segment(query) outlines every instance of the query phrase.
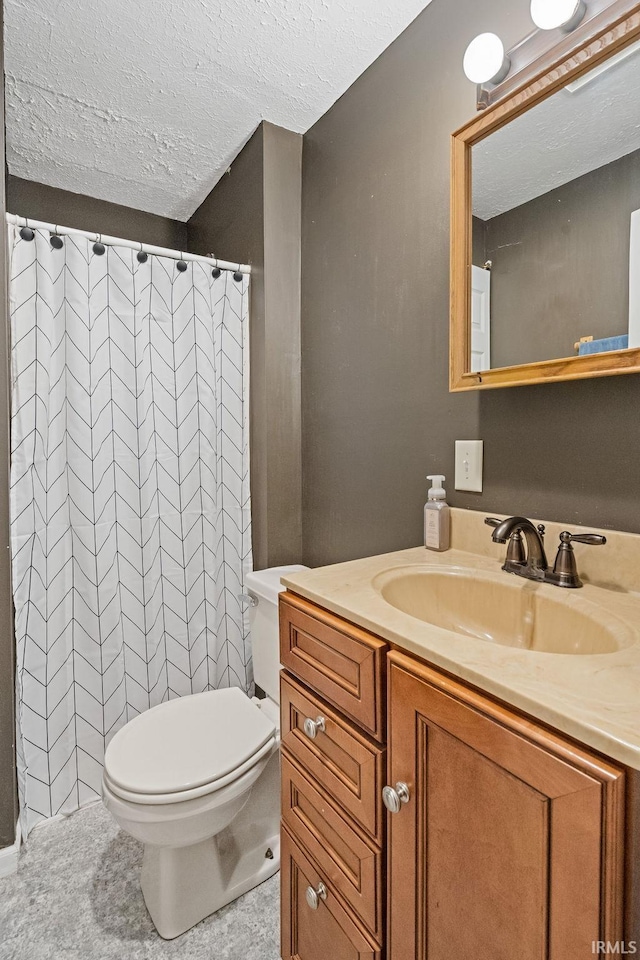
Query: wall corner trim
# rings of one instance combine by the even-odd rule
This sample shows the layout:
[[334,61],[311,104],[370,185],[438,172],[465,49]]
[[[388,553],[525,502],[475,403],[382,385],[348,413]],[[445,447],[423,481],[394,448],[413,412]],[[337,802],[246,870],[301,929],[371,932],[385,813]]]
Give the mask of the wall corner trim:
[[16,873],[18,868],[18,859],[22,840],[20,822],[16,822],[15,840],[12,845],[0,849],[0,879],[7,877]]

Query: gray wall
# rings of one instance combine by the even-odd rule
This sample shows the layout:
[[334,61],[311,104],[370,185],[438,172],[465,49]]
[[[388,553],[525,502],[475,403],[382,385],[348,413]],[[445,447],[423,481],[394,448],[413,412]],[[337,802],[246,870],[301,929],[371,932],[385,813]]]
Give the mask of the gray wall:
[[137,240],[154,245],[181,250],[186,248],[187,238],[186,224],[149,213],[29,181],[9,175],[7,179],[7,209],[14,214],[47,222],[131,240]]
[[190,252],[206,255],[212,253],[224,259],[251,263],[254,275],[260,285],[264,254],[264,235],[263,140],[263,124],[256,130],[220,181],[188,221],[188,243]]
[[479,267],[483,267],[487,259],[486,246],[487,240],[486,235],[488,223],[473,215],[472,220],[472,263]]
[[257,359],[264,364],[266,417],[262,430],[262,438],[266,448],[266,507],[267,549],[265,566],[300,562],[302,546],[301,359],[301,220],[302,136],[265,122],[264,127],[264,266],[265,313],[264,356]]
[[[450,133],[475,115],[475,89],[463,75],[461,63],[466,44],[480,31],[496,31],[509,47],[531,30],[527,3],[514,4],[509,0],[435,0],[305,136],[303,161],[302,304],[303,462],[303,557],[314,565],[415,545],[421,541],[427,473],[446,472],[452,504],[493,512],[502,511],[640,532],[638,501],[640,469],[640,377],[634,376],[459,395],[448,394],[449,155]],[[454,439],[477,438],[485,440],[485,484],[482,496],[453,491]]]
[[[493,261],[491,306],[492,365],[496,367],[574,355],[574,344],[582,337],[593,335],[596,339],[628,333],[630,228],[631,212],[640,208],[640,151],[636,151],[484,223],[485,258]],[[483,222],[474,217],[474,242],[477,228]]]
[[[14,694],[15,650],[13,635],[13,610],[10,575],[9,527],[9,361],[7,278],[4,266],[0,271],[0,303],[5,304],[3,321],[0,325],[0,356],[4,358],[0,366],[0,460],[2,464],[0,471],[0,699],[0,848],[14,843],[17,813],[15,758]],[[4,130],[4,80],[2,34],[2,12],[0,8],[0,125]],[[0,213],[3,223],[6,210],[5,183],[0,178]],[[6,264],[6,231],[0,229],[0,264]],[[0,169],[4,169],[5,163],[4,139],[0,139]]]
[[200,254],[213,252],[227,259],[252,264],[250,337],[251,361],[251,479],[254,564],[257,569],[301,560],[301,410],[300,387],[300,237],[302,136],[263,122],[242,150],[227,173],[188,222],[189,249]]
[[264,400],[266,388],[263,362],[259,359],[264,353],[264,132],[262,124],[256,130],[227,172],[188,221],[188,248],[190,252],[205,255],[212,253],[224,259],[250,264],[252,268],[250,298],[250,437],[253,551],[256,570],[265,567],[268,550],[266,495],[266,449],[264,424],[265,416]]

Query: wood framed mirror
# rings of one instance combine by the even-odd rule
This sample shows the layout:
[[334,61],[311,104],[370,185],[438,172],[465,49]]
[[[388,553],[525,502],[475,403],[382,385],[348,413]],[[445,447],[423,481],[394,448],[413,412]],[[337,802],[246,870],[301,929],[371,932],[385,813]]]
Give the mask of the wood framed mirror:
[[452,135],[450,322],[450,390],[454,392],[640,372],[640,4],[614,0],[607,12],[564,39],[540,61],[538,74]]

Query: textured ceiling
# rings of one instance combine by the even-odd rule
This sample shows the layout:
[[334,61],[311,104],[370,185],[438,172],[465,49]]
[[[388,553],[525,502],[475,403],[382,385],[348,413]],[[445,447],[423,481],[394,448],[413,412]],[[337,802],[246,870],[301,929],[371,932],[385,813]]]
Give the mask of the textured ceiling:
[[473,212],[477,216],[486,221],[640,148],[640,101],[636,94],[640,87],[640,52],[636,49],[628,58],[614,65],[574,92],[562,90],[486,139],[473,148]]
[[301,133],[307,130],[428,4],[427,0],[250,0],[68,0],[5,0],[5,63],[7,74],[7,159],[10,172],[16,176],[185,221],[208,193],[262,119]]

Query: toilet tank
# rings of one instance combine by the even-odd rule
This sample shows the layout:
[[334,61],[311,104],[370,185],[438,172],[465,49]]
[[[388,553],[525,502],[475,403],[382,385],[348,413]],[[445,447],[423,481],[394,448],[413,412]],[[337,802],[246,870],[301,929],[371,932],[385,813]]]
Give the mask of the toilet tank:
[[279,673],[280,667],[279,648],[278,593],[286,588],[280,582],[280,577],[309,568],[302,565],[288,565],[248,573],[245,578],[246,587],[257,603],[250,608],[250,625],[254,680],[272,700],[279,704]]

